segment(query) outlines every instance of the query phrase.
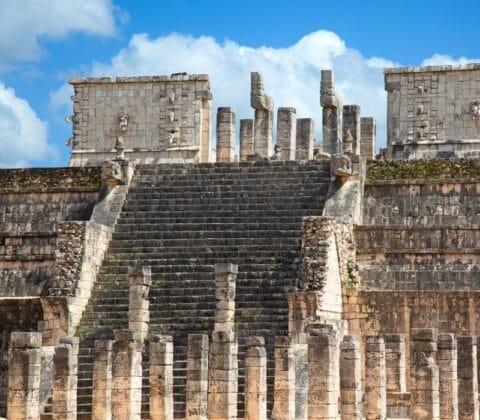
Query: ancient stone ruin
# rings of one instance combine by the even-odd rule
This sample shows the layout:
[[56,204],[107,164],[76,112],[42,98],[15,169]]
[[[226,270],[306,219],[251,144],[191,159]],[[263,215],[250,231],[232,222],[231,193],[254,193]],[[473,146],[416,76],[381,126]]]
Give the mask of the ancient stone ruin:
[[[236,111],[226,104],[216,110],[215,145],[212,141],[211,93],[208,76],[179,74],[149,77],[73,79],[73,115],[66,119],[74,125],[69,168],[0,170],[0,415],[9,419],[159,419],[310,419],[479,419],[480,251],[480,63],[457,67],[385,69],[385,86],[388,96],[387,147],[375,155],[376,126],[374,117],[362,117],[360,105],[342,103],[331,70],[323,70],[318,84],[322,117],[301,115],[287,103],[275,109],[273,93],[259,71],[251,74],[252,119],[236,120]],[[323,143],[314,140],[315,126],[322,128]]]

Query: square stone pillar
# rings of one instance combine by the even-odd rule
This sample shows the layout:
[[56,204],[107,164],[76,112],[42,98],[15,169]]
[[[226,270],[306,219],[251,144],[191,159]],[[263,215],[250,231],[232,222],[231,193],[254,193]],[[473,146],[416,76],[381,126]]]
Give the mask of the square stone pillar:
[[331,326],[325,326],[322,328],[312,329],[308,338],[308,420],[321,419],[329,419],[333,420],[338,418],[339,382],[339,352],[338,333]]
[[371,159],[375,159],[376,137],[376,121],[374,117],[362,117],[360,120],[360,154],[362,158]]
[[263,84],[263,77],[261,73],[257,72],[251,72],[251,90],[250,94],[251,106],[255,109],[254,130],[254,152],[264,157],[270,157],[272,150],[273,124],[273,111],[274,107],[272,99],[265,94]]
[[150,410],[150,420],[173,420],[174,407],[173,398],[173,340],[172,336],[156,335],[151,335],[149,343],[149,374],[150,396],[149,408]]
[[115,340],[113,344],[112,383],[112,417],[116,420],[140,420],[141,410],[142,380],[142,336],[138,331],[128,330],[114,330]]
[[477,373],[477,354],[476,337],[466,336],[457,336],[457,345],[458,359],[457,363],[458,375],[458,397],[459,419],[464,420],[479,420],[479,414],[478,386]]
[[93,375],[92,398],[92,418],[100,420],[111,420],[112,390],[112,356],[113,340],[105,340],[96,340],[94,350]]
[[219,263],[214,265],[215,275],[215,295],[216,305],[214,331],[233,331],[235,310],[235,301],[236,281],[238,273],[238,266],[234,264],[224,263]]
[[238,363],[237,358],[238,350],[238,346],[235,333],[232,331],[214,331],[212,334],[212,340],[209,351],[208,397],[208,420],[232,419],[236,419],[237,415],[238,370]]
[[449,333],[443,333],[438,335],[438,343],[437,360],[439,368],[439,382],[440,404],[440,420],[458,420],[458,403],[457,360],[457,344],[454,335]]
[[266,381],[267,373],[267,361],[265,345],[265,341],[263,337],[252,337],[246,340],[245,365],[245,420],[267,420],[267,414],[266,401],[267,387]]
[[279,107],[277,113],[277,144],[280,148],[280,155],[282,160],[295,160],[296,156],[296,144],[297,128],[296,109],[288,107]]
[[208,420],[208,366],[209,340],[207,335],[199,334],[188,334],[187,354],[186,393],[186,420]]
[[313,159],[313,147],[314,123],[313,119],[309,118],[297,118],[296,137],[296,160],[309,160]]
[[435,361],[437,349],[438,333],[437,329],[425,328],[413,328],[411,331],[411,358],[410,363],[411,367],[410,371],[411,379],[411,416],[412,420],[434,420],[439,419],[440,413],[439,390],[439,370]]
[[216,140],[217,162],[235,162],[235,111],[230,107],[219,107],[217,110]]
[[10,340],[10,351],[8,363],[8,386],[7,409],[7,418],[10,420],[40,420],[40,410],[39,406],[40,396],[41,364],[41,357],[42,333],[32,332],[12,332]]
[[151,284],[151,267],[142,267],[140,268],[129,268],[129,309],[128,311],[129,329],[136,331],[140,334],[140,340],[143,343],[148,334],[149,312],[149,304],[148,295]]
[[52,420],[75,420],[77,417],[77,389],[78,367],[79,337],[63,337],[55,348],[53,359],[54,369],[54,375],[52,397]]
[[274,391],[274,402],[272,418],[276,420],[290,420],[295,418],[295,367],[293,347],[291,338],[287,336],[277,336],[275,339],[274,358],[275,364]]
[[238,368],[238,345],[236,335],[233,330],[234,326],[236,281],[238,270],[238,265],[226,263],[224,264],[215,264],[215,293],[216,305],[214,330],[209,351],[208,396],[208,420],[223,419],[233,419],[237,417]]
[[378,420],[386,418],[386,378],[385,343],[383,337],[373,336],[367,336],[365,344],[365,418],[368,420]]
[[343,118],[342,122],[343,124],[342,128],[343,136],[343,151],[352,153],[356,155],[360,154],[361,129],[360,122],[360,112],[361,114],[360,106],[356,105],[343,105]]
[[320,96],[320,103],[322,107],[322,121],[323,143],[323,152],[333,155],[338,154],[336,155],[342,154],[342,133],[341,112],[342,106],[340,98],[336,94],[334,86],[334,79],[332,70],[322,70],[321,73]]
[[406,393],[406,359],[405,334],[387,334],[385,337],[386,361],[386,376],[387,392],[395,392]]
[[362,420],[362,405],[361,366],[360,361],[361,361],[359,341],[357,336],[344,336],[343,340],[340,345],[340,411],[342,420]]
[[242,162],[247,161],[249,156],[253,155],[255,153],[254,148],[254,121],[251,119],[240,119],[240,161]]

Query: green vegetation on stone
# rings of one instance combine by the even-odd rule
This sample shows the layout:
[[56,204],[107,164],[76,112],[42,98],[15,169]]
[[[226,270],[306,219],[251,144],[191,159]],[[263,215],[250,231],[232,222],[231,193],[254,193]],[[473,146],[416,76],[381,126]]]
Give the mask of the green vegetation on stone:
[[432,160],[394,161],[372,161],[368,162],[367,167],[366,179],[369,181],[386,180],[425,179],[428,180],[458,178],[467,178],[480,179],[480,159],[434,159]]

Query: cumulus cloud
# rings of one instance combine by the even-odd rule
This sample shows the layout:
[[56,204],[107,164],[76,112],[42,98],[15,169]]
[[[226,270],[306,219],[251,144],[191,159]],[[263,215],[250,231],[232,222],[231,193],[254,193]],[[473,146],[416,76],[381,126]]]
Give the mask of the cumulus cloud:
[[[272,96],[276,107],[283,106],[295,106],[299,117],[311,117],[315,119],[316,137],[321,138],[321,109],[319,103],[320,73],[322,69],[334,69],[338,94],[342,96],[344,104],[360,104],[363,116],[375,116],[377,120],[378,144],[385,145],[385,132],[386,96],[384,90],[382,68],[395,64],[380,57],[365,58],[358,51],[348,47],[337,34],[322,29],[305,36],[292,45],[285,48],[273,48],[267,47],[251,48],[232,41],[219,42],[208,36],[195,37],[175,33],[153,39],[146,34],[137,34],[132,37],[127,47],[123,49],[108,63],[93,63],[92,74],[98,76],[113,76],[167,74],[178,72],[199,73],[209,73],[213,95],[213,111],[219,106],[233,106],[237,112],[237,118],[252,118],[253,112],[249,105],[250,71],[263,71],[266,93]],[[54,100],[60,103],[60,94]],[[67,90],[63,88],[65,98]]]
[[94,35],[108,36],[115,33],[115,7],[110,0],[0,0],[0,68],[12,61],[28,61],[37,59],[40,54],[39,39],[43,37],[54,39],[62,38],[73,32],[82,32]]
[[471,59],[464,57],[454,58],[449,55],[445,54],[434,54],[434,55],[424,60],[421,65],[424,66],[447,65],[460,65],[472,63],[476,63],[480,62],[480,59]]
[[13,89],[7,87],[0,81],[0,167],[20,167],[29,166],[31,161],[40,160],[48,157],[55,159],[56,151],[47,141],[47,124],[41,121],[36,114],[25,100],[17,97]]

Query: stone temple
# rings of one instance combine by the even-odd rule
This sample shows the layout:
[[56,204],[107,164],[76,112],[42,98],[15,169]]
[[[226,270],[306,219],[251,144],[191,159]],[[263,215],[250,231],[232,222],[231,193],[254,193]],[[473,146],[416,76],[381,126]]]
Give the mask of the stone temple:
[[275,108],[272,92],[266,93],[261,73],[251,73],[252,119],[236,120],[235,111],[227,106],[216,109],[216,134],[212,135],[212,91],[207,74],[117,78],[79,78],[71,80],[74,90],[70,160],[64,169],[0,169],[0,416],[10,419],[118,419],[286,419],[479,419],[480,311],[480,63],[461,66],[385,69],[388,127],[386,148],[375,154],[376,125],[373,117],[362,117],[359,104],[342,104],[331,70],[322,71],[319,86],[319,113],[315,123],[322,124],[323,142],[314,141],[314,119],[301,116],[290,106]]

